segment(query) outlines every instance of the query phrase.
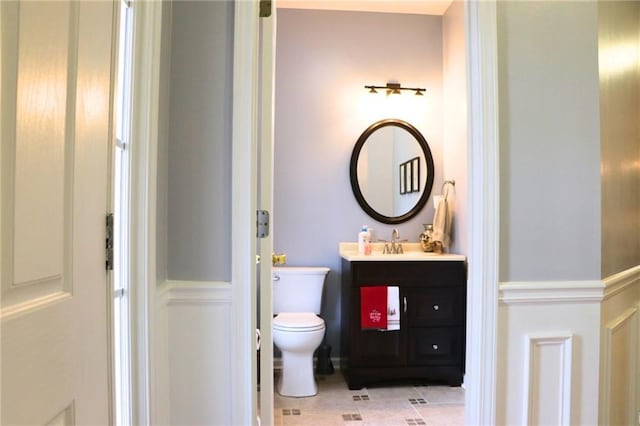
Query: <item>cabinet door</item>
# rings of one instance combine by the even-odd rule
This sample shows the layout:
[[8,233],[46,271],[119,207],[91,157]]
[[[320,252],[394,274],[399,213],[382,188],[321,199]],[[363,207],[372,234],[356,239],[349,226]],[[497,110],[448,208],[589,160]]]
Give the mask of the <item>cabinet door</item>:
[[349,355],[350,363],[359,367],[372,367],[400,365],[406,363],[405,349],[405,340],[403,329],[403,318],[401,318],[401,330],[386,331],[372,330],[362,330],[360,316],[360,287],[351,288],[351,302],[349,342]]

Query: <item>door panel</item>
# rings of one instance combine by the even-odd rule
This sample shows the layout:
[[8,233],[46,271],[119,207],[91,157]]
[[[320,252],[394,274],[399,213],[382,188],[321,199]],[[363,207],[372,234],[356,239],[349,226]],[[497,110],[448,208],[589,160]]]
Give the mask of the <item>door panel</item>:
[[104,251],[104,219],[107,211],[108,157],[110,144],[112,37],[114,4],[110,2],[1,2],[2,42],[2,264],[2,424],[109,424],[110,418],[108,344],[109,294]]
[[5,61],[2,68],[11,68],[3,83],[7,102],[3,102],[3,116],[6,108],[12,119],[2,123],[8,138],[3,137],[3,155],[6,180],[3,193],[4,219],[6,234],[6,261],[3,267],[2,293],[3,305],[11,305],[61,291],[69,292],[71,288],[70,260],[72,243],[70,237],[71,230],[64,218],[72,217],[72,157],[74,140],[66,125],[67,110],[74,110],[75,84],[68,84],[68,79],[76,77],[76,47],[71,41],[77,32],[77,4],[53,3],[10,3],[3,6],[3,24],[12,17],[15,21],[2,41],[13,61]]

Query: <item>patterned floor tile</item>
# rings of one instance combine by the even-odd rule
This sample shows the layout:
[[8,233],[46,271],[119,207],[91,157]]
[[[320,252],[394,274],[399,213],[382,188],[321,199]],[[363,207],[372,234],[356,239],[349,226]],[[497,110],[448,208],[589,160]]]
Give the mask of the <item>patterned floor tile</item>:
[[406,425],[406,419],[413,419],[420,418],[419,414],[412,406],[408,400],[372,400],[367,402],[363,402],[358,405],[358,409],[362,416],[364,424],[369,425]]
[[460,387],[438,386],[425,386],[417,388],[417,389],[421,396],[430,404],[438,404],[442,403],[449,404],[464,404],[465,398],[464,388]]
[[440,405],[422,406],[416,409],[420,415],[425,420],[427,425],[432,426],[457,426],[464,425],[464,406],[459,404],[449,405],[442,404]]
[[420,398],[422,397],[413,386],[394,386],[390,387],[376,387],[366,388],[366,390],[372,400],[376,401],[379,400],[388,400],[397,399],[406,400],[410,398]]
[[464,426],[464,389],[445,386],[396,386],[364,388],[360,390],[349,390],[340,371],[332,375],[317,377],[319,390],[316,396],[304,398],[283,397],[274,392],[274,423],[278,426],[435,426]]
[[344,412],[337,410],[302,410],[300,416],[283,416],[283,426],[341,426],[345,425],[352,426],[357,426],[362,424],[359,413],[355,412],[344,413]]

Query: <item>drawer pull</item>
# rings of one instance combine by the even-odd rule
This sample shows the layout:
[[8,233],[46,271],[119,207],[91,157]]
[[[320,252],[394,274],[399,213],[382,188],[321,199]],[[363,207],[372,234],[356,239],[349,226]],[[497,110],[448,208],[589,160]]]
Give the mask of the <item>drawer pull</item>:
[[404,313],[408,312],[407,311],[407,300],[406,296],[404,297],[403,297]]
[[433,344],[432,346],[434,350],[438,350],[439,346],[437,344]]
[[436,311],[440,310],[439,309],[439,305],[435,304],[434,306],[433,304],[433,309]]

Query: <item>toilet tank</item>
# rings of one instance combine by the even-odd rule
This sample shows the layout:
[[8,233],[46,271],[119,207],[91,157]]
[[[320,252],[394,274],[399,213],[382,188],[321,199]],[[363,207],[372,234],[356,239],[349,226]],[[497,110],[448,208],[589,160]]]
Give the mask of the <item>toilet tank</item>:
[[330,269],[326,267],[275,267],[272,269],[273,311],[274,314],[285,312],[304,312],[320,314],[322,294],[325,278]]

